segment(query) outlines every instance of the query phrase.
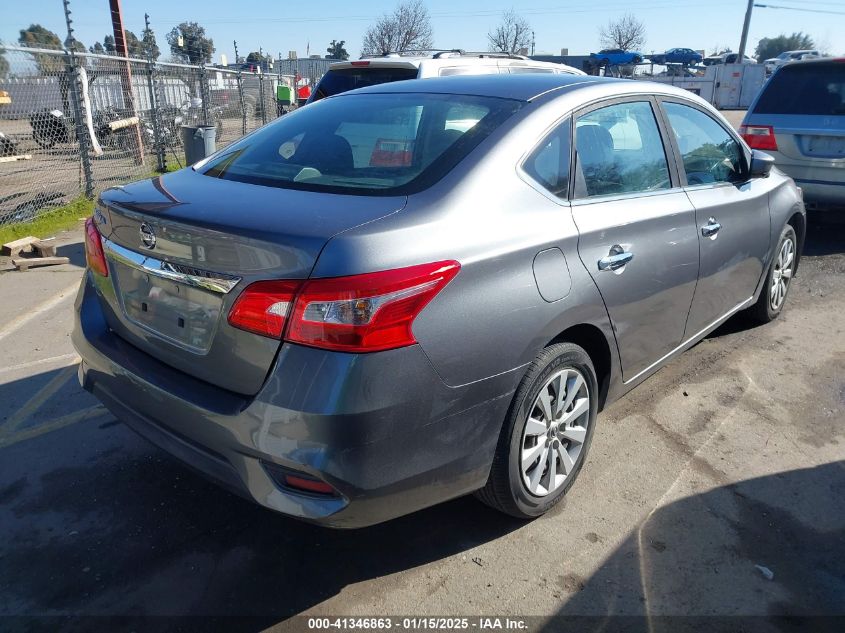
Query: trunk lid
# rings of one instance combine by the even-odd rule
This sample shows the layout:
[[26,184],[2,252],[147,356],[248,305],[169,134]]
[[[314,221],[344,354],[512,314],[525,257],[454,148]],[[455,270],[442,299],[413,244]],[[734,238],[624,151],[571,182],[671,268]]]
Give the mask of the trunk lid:
[[227,315],[239,293],[253,281],[269,279],[307,279],[325,243],[336,234],[402,209],[406,197],[370,197],[307,192],[248,184],[207,177],[188,169],[160,177],[108,190],[101,195],[95,217],[109,265],[109,279],[100,298],[111,328],[120,336],[152,356],[188,374],[234,392],[252,395],[261,388],[281,342],[229,326]]

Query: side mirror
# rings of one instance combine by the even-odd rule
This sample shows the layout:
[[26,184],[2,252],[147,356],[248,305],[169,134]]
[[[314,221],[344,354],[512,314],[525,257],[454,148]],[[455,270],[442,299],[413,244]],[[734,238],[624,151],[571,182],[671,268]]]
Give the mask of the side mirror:
[[770,155],[764,152],[754,149],[751,156],[750,175],[751,178],[763,178],[768,177],[775,163],[775,159]]

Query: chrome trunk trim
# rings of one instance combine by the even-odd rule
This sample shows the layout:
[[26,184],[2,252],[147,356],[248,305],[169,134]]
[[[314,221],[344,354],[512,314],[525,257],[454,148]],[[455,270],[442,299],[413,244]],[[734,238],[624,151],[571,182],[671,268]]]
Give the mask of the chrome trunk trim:
[[102,242],[105,254],[109,258],[130,267],[141,270],[147,274],[220,294],[225,294],[231,291],[240,281],[240,277],[207,271],[161,260],[129,250],[103,237]]

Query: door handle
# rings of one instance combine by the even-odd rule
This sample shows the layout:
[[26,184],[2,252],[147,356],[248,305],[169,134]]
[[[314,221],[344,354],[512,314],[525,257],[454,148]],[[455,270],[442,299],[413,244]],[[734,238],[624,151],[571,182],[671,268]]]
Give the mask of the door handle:
[[633,253],[624,251],[620,245],[614,245],[610,250],[608,256],[605,257],[598,260],[598,265],[599,271],[614,271],[623,267],[632,260],[634,256]]
[[715,218],[711,217],[708,220],[708,224],[702,226],[701,231],[702,236],[707,237],[712,237],[716,235],[722,227],[720,223],[716,222]]

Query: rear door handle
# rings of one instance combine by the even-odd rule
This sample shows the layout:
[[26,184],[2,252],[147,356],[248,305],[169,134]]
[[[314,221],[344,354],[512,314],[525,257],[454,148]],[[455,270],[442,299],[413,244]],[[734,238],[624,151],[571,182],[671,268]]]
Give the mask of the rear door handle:
[[716,235],[722,227],[720,223],[716,222],[715,218],[708,218],[708,224],[702,226],[701,231],[702,236],[707,237],[711,237]]
[[624,251],[620,245],[614,245],[607,256],[598,260],[598,267],[600,271],[604,271],[608,270],[613,271],[622,268],[633,259],[633,253]]

